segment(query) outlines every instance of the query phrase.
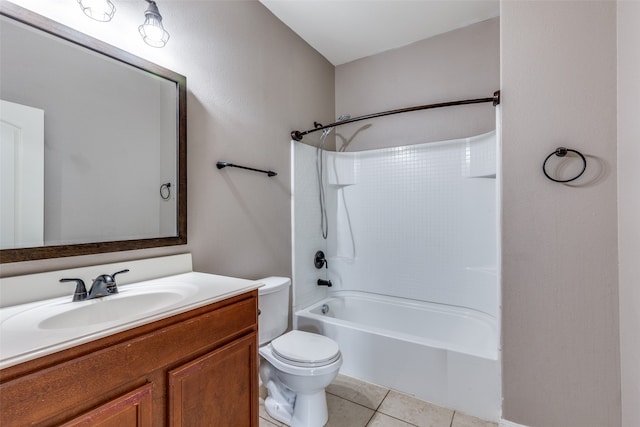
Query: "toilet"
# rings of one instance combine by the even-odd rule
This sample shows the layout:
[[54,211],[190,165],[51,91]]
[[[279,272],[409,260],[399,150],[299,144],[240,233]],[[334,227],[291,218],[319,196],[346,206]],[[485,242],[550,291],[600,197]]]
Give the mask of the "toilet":
[[342,357],[336,342],[327,337],[318,334],[295,330],[285,333],[288,325],[290,279],[285,277],[269,277],[258,281],[265,285],[259,289],[259,335],[260,377],[268,392],[264,405],[267,412],[271,417],[292,427],[320,427],[326,424],[328,417],[325,389],[336,377],[342,362]]

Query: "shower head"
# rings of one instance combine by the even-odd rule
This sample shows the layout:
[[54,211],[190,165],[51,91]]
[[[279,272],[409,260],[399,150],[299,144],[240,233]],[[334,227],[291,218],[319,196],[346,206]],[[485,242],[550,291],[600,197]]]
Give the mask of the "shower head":
[[[336,123],[350,119],[352,117],[348,114],[346,114],[338,117]],[[328,128],[323,130],[323,135],[321,136],[326,137],[334,128],[335,127],[330,127]]]

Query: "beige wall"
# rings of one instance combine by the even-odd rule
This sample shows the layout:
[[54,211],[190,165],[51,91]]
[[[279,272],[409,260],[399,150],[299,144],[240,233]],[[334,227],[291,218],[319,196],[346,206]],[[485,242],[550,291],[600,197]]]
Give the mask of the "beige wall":
[[[503,1],[501,5],[501,41],[503,112],[503,220],[502,233],[503,269],[503,418],[514,422],[535,427],[593,427],[620,426],[620,369],[619,365],[616,164],[616,3],[608,1],[555,2],[537,1]],[[589,163],[586,176],[572,185],[557,184],[546,179],[541,172],[541,163],[560,144],[577,149],[586,155]]]
[[[616,171],[616,15],[615,2],[503,2],[501,12],[503,116],[503,243],[504,418],[531,426],[620,426],[620,379],[618,331],[616,172],[620,182],[620,305],[625,427],[638,424],[638,286],[638,195],[631,183],[638,182],[637,157],[638,122],[637,69],[638,6],[619,1],[619,153],[620,162]],[[363,114],[381,109],[362,101],[366,111],[343,104],[338,91],[334,105],[333,67],[256,2],[170,2],[159,4],[172,38],[166,48],[157,50],[123,40],[118,24],[96,24],[80,15],[80,21],[70,20],[79,9],[75,2],[57,1],[53,14],[59,20],[188,76],[189,92],[189,242],[187,246],[0,265],[3,276],[192,251],[197,270],[248,277],[290,273],[289,131],[317,121],[331,122],[335,113]],[[589,169],[582,186],[572,187],[550,182],[541,175],[540,164],[549,151],[562,144],[579,149],[589,156]],[[271,168],[280,174],[275,179],[234,170],[219,172],[214,166],[217,159]],[[396,74],[384,84],[368,88],[392,98],[399,83]],[[130,13],[136,26],[139,20],[136,2],[118,2],[118,15]],[[416,105],[435,93],[414,84]],[[452,83],[441,96],[446,100],[457,87]],[[493,83],[480,91],[479,97],[497,87]],[[55,2],[31,1],[35,8]],[[456,136],[432,135],[435,140]],[[405,100],[389,107],[406,106]],[[468,87],[459,93],[466,98]]]
[[[361,59],[336,67],[336,114],[349,114],[353,117],[401,108],[462,99],[491,97],[499,87],[499,18],[493,18],[470,26],[414,43],[408,46]],[[350,141],[345,151],[356,151],[459,138],[485,133],[495,128],[495,108],[490,104],[463,106],[389,116],[342,126],[337,129],[336,147],[341,150],[343,142],[340,136]],[[358,129],[367,125],[371,126],[356,134]]]
[[640,262],[640,199],[640,128],[639,118],[640,110],[640,1],[618,1],[618,200],[620,283],[619,295],[620,307],[621,367],[622,403],[622,427],[640,426]]
[[[164,49],[155,49],[143,44],[137,32],[145,7],[144,2],[118,2],[116,15],[111,23],[98,23],[85,17],[76,2],[57,1],[16,0],[22,5],[187,76],[188,102],[188,245],[155,249],[0,265],[1,274],[5,276],[192,251],[195,270],[251,278],[272,275],[291,275],[290,174],[289,132],[298,126],[311,125],[314,120],[329,122],[334,117],[334,67],[256,1],[180,2],[163,2],[158,4],[171,38]],[[216,170],[215,163],[220,160],[274,170],[279,174],[274,177],[234,169]]]

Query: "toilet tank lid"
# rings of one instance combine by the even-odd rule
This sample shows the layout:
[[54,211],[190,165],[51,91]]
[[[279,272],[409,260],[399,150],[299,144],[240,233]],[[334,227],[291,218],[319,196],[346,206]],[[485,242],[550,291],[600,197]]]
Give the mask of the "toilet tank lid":
[[265,285],[258,289],[259,295],[264,295],[279,291],[286,287],[290,286],[291,282],[290,278],[284,277],[273,276],[257,280],[259,282]]

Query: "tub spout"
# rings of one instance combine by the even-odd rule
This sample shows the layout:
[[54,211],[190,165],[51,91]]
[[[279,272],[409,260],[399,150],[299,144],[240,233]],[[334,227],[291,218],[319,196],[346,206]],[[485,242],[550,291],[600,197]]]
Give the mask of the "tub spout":
[[318,279],[317,284],[319,286],[323,286],[332,287],[332,284],[331,280],[328,280]]

